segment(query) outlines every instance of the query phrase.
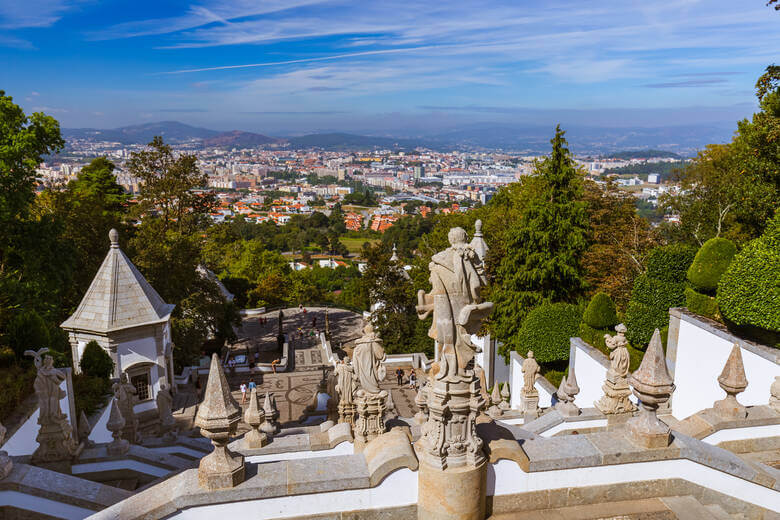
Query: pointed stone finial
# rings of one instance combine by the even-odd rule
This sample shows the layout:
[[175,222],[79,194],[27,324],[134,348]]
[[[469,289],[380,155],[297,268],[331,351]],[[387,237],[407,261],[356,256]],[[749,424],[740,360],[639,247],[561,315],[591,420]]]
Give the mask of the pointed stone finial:
[[481,237],[482,235],[482,223],[481,219],[477,219],[475,222],[475,232],[474,236],[477,237]]
[[120,411],[116,398],[112,398],[108,421],[105,426],[112,433],[113,441],[107,445],[107,453],[112,456],[122,456],[128,452],[130,444],[126,439],[122,438],[122,433],[125,426],[126,422]]
[[[6,451],[0,451],[0,480],[1,480],[8,476],[13,468],[13,461],[8,455]],[[0,422],[0,446],[4,443],[6,433],[6,429]]]
[[774,381],[770,387],[770,395],[769,404],[776,412],[780,413],[780,376],[776,376]]
[[668,372],[659,330],[655,330],[639,368],[629,378],[629,382],[635,395],[641,404],[639,414],[626,422],[626,427],[630,438],[634,443],[647,448],[659,448],[668,446],[670,439],[670,430],[668,426],[657,418],[656,412],[659,405],[668,401],[675,388],[673,381]]
[[487,415],[492,418],[497,418],[503,415],[503,411],[500,407],[501,400],[500,389],[499,390],[500,384],[496,382],[494,385],[490,395],[490,406],[487,411]]
[[508,382],[506,382],[502,385],[501,392],[501,403],[499,404],[499,408],[504,411],[511,410],[511,403],[510,401],[511,395]]
[[119,234],[117,230],[112,228],[109,232],[110,247],[113,248],[119,248]]
[[482,221],[478,219],[475,223],[475,232],[473,237],[470,243],[470,247],[474,249],[477,253],[480,259],[484,261],[485,258],[488,251],[488,247],[483,237],[482,230]]
[[743,418],[747,416],[747,411],[745,407],[737,401],[736,395],[744,391],[748,384],[746,377],[741,353],[741,349],[737,343],[735,343],[727,360],[722,372],[718,378],[718,382],[720,386],[727,394],[726,398],[715,402],[713,408],[718,415],[727,418]]
[[265,413],[260,407],[257,395],[257,388],[252,388],[248,405],[244,413],[244,422],[249,425],[251,429],[244,437],[244,446],[248,449],[258,449],[268,444],[268,436],[263,432],[259,431],[259,427],[265,420]]
[[78,419],[78,435],[80,443],[85,443],[85,445],[90,446],[94,445],[94,442],[89,440],[89,436],[91,432],[91,427],[89,423],[88,419],[83,409]]
[[194,425],[201,428],[201,434],[212,441],[215,451],[200,460],[198,475],[200,487],[210,490],[230,488],[242,483],[245,475],[244,456],[234,454],[226,447],[230,437],[235,434],[241,414],[240,408],[233,398],[218,356],[213,354],[203,401],[198,408]]
[[420,424],[427,422],[428,416],[427,399],[428,385],[428,381],[423,381],[418,390],[415,399],[415,405],[417,406],[418,410],[414,417],[414,419]]
[[558,401],[554,407],[561,415],[569,417],[578,416],[581,412],[574,402],[576,396],[580,391],[572,365],[570,365],[568,375],[562,379],[556,394]]
[[494,405],[498,405],[501,401],[500,388],[500,384],[496,383],[493,388],[492,392],[491,393],[491,403]]
[[395,242],[393,245],[392,251],[392,255],[390,259],[390,261],[397,262],[399,259],[397,255],[397,250]]
[[277,412],[275,408],[275,400],[272,400],[268,391],[265,395],[263,407],[265,421],[260,425],[260,430],[268,435],[272,435],[278,432],[278,426],[275,420]]

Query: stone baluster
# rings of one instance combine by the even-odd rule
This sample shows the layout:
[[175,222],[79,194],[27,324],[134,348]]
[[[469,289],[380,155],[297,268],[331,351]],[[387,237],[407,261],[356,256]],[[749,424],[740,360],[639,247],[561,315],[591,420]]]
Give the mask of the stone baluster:
[[415,405],[417,406],[418,410],[414,417],[415,421],[420,424],[425,423],[428,419],[427,396],[427,380],[420,385],[415,398]]
[[718,379],[719,386],[727,393],[725,398],[714,403],[713,408],[716,413],[722,417],[733,419],[740,419],[747,416],[747,411],[745,407],[737,401],[736,395],[744,391],[748,384],[746,377],[741,353],[741,349],[737,343],[735,343],[723,369]]
[[215,448],[212,453],[201,459],[198,470],[199,486],[209,490],[232,488],[244,481],[245,473],[244,457],[231,452],[227,446],[231,436],[235,434],[241,414],[241,410],[233,398],[218,357],[213,354],[203,401],[198,408],[194,424],[199,427],[203,436],[210,439]]
[[[13,461],[8,455],[6,451],[0,451],[0,481],[9,475],[13,468]],[[0,425],[0,446],[5,442],[6,429],[1,423]]]
[[675,388],[667,367],[659,330],[656,329],[642,360],[640,366],[628,379],[634,394],[641,403],[639,414],[629,419],[626,424],[629,439],[636,444],[646,448],[657,448],[668,447],[670,440],[670,429],[666,424],[659,420],[656,413],[659,405],[669,400]]
[[559,400],[554,407],[561,415],[568,417],[578,416],[581,411],[574,402],[576,396],[580,390],[576,378],[574,368],[570,363],[568,375],[562,379],[556,394]]
[[111,456],[123,456],[128,452],[130,444],[128,440],[124,439],[122,435],[126,422],[121,412],[116,398],[112,398],[110,407],[109,419],[105,427],[112,433],[113,441],[107,445],[107,453]]
[[248,405],[244,413],[244,422],[250,426],[251,430],[244,435],[244,447],[247,449],[258,449],[268,444],[268,438],[266,434],[258,429],[265,420],[265,415],[264,411],[259,405],[259,401],[257,395],[257,388],[252,388]]

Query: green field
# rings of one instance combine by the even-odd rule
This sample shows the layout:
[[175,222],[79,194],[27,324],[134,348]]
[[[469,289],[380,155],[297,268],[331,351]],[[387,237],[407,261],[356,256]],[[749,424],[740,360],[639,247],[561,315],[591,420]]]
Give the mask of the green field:
[[361,252],[364,243],[368,242],[372,244],[380,241],[379,239],[359,238],[348,238],[342,237],[338,239],[345,245],[351,254],[356,254]]

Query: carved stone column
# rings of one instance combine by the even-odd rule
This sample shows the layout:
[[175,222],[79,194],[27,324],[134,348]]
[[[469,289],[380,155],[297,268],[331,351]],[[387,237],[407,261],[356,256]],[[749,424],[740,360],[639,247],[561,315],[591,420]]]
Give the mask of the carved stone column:
[[201,429],[201,434],[211,440],[215,451],[200,460],[198,475],[200,487],[210,490],[232,488],[244,481],[245,475],[244,457],[231,452],[227,446],[231,436],[235,434],[241,413],[240,409],[232,396],[218,357],[214,354],[212,359],[203,401],[198,408],[194,424]]
[[628,378],[633,389],[633,393],[641,403],[639,414],[633,417],[626,422],[629,439],[636,444],[648,448],[657,448],[668,447],[670,440],[670,428],[657,418],[656,412],[660,403],[667,402],[675,388],[673,381],[668,372],[659,331],[656,328],[639,368]]
[[386,402],[388,395],[387,391],[383,390],[377,394],[365,392],[361,389],[356,392],[355,399],[355,405],[357,413],[357,420],[354,426],[355,448],[355,452],[361,452],[366,444],[380,435],[385,432],[384,416],[387,409]]

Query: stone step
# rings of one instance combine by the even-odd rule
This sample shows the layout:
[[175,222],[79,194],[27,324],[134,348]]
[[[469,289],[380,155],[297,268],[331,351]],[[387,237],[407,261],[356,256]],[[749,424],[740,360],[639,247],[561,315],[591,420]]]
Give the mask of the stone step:
[[[489,520],[591,520],[595,519],[608,520],[677,520],[675,515],[659,498],[644,499],[575,506],[560,508],[531,511],[520,511],[508,513],[490,515]],[[707,520],[712,517],[703,517]]]
[[733,517],[723,509],[720,505],[716,504],[711,504],[703,506],[708,510],[709,510],[713,517],[718,520],[733,520]]
[[712,512],[691,495],[685,496],[674,496],[661,498],[661,500],[676,516],[680,520],[717,520],[718,517],[714,516]]

